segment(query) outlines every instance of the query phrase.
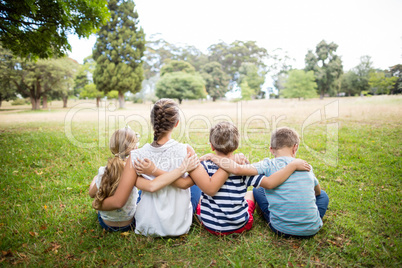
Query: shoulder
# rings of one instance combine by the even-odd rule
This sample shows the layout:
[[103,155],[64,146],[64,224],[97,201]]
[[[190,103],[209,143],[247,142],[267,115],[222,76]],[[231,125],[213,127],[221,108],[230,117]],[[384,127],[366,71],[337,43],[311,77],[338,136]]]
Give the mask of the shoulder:
[[187,154],[190,154],[191,156],[195,154],[195,150],[188,144],[185,144],[187,150]]

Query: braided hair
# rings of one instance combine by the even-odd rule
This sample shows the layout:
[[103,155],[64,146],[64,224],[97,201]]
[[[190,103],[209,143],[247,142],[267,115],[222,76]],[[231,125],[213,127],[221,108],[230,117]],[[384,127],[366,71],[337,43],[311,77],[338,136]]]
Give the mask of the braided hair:
[[136,149],[137,145],[138,139],[135,132],[129,128],[125,128],[117,130],[111,135],[109,147],[114,157],[109,158],[108,162],[103,174],[100,186],[96,194],[95,199],[95,207],[100,207],[104,199],[114,194],[118,186],[120,178],[124,168],[125,160],[132,150]]
[[161,99],[155,103],[151,111],[151,122],[153,126],[154,132],[154,141],[156,142],[162,138],[165,134],[174,128],[179,119],[179,109],[177,104],[171,99],[163,98],[165,99]]

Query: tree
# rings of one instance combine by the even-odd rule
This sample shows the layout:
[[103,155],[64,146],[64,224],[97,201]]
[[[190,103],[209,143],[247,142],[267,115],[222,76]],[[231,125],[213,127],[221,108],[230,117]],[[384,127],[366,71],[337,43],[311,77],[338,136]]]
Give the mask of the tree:
[[171,98],[178,99],[181,105],[183,99],[194,99],[205,98],[206,94],[204,82],[201,76],[197,74],[193,74],[182,72],[174,72],[172,73],[167,73],[157,82],[156,87],[156,96],[160,98]]
[[167,64],[166,64],[162,67],[160,71],[160,75],[162,76],[167,73],[177,72],[181,72],[193,74],[195,73],[195,68],[189,63],[184,61],[172,60],[171,61],[167,61]]
[[336,82],[340,77],[343,72],[343,68],[341,59],[335,53],[338,47],[339,46],[332,42],[328,45],[323,39],[316,47],[315,55],[310,49],[307,53],[305,59],[305,71],[314,71],[315,76],[317,85],[318,93],[319,91],[321,100],[324,96],[324,95],[333,92],[335,92]]
[[243,100],[251,100],[255,93],[253,89],[249,87],[248,82],[245,80],[243,80],[240,85],[241,91],[241,95]]
[[402,64],[398,64],[391,67],[390,66],[390,71],[391,75],[398,78],[394,86],[391,90],[390,94],[398,94],[402,93]]
[[92,57],[92,55],[87,57],[84,60],[84,62],[80,67],[74,79],[74,90],[73,95],[78,96],[85,86],[93,82],[93,73],[95,69],[96,64]]
[[249,63],[254,63],[261,72],[265,71],[266,67],[265,63],[264,63],[268,56],[267,50],[258,46],[255,41],[235,41],[229,45],[223,42],[216,44],[211,45],[208,49],[209,53],[209,60],[219,62],[222,66],[223,70],[230,76],[232,81],[239,81],[238,73],[242,63],[248,62]]
[[387,77],[385,73],[381,71],[379,72],[374,72],[370,73],[369,81],[368,82],[371,88],[370,92],[374,95],[389,94],[391,89],[393,88],[395,84],[398,79],[398,77],[394,76]]
[[2,101],[7,101],[12,100],[16,98],[16,93],[17,89],[14,84],[11,76],[10,75],[10,70],[14,70],[15,63],[13,60],[13,56],[10,51],[0,46],[0,106],[1,108]]
[[278,48],[268,55],[268,57],[270,64],[268,67],[268,72],[270,75],[272,79],[274,87],[280,92],[284,87],[283,84],[284,79],[286,78],[289,71],[293,68],[291,63],[295,61],[295,59],[290,57],[287,52],[282,50],[281,48]]
[[358,76],[355,72],[351,70],[346,73],[343,74],[340,79],[341,79],[341,85],[340,89],[341,91],[346,93],[349,96],[353,96],[361,93],[358,86],[359,81],[358,80]]
[[312,71],[305,72],[304,70],[299,70],[295,69],[290,71],[289,70],[289,75],[286,81],[284,91],[283,89],[282,93],[285,98],[298,98],[299,100],[302,98],[313,98],[317,96],[316,90],[317,86],[315,81],[314,72]]
[[201,70],[201,75],[204,79],[207,93],[211,96],[214,102],[218,98],[224,97],[228,90],[229,76],[223,71],[220,63],[216,62],[211,62],[204,65]]
[[352,70],[356,73],[357,79],[356,85],[358,93],[362,92],[363,91],[368,91],[370,88],[368,81],[369,81],[370,73],[374,71],[374,69],[372,65],[371,57],[367,55],[360,57],[360,63]]
[[110,0],[108,6],[111,12],[111,18],[107,25],[103,26],[99,32],[93,53],[93,57],[96,62],[96,67],[94,73],[94,82],[98,89],[106,93],[112,90],[117,90],[119,93],[119,107],[124,109],[124,93],[129,91],[135,93],[140,91],[143,78],[142,58],[144,54],[145,46],[145,36],[142,28],[138,26],[138,13],[134,10],[135,6],[134,2],[131,0],[124,1],[120,0]]
[[239,81],[241,85],[243,81],[247,81],[247,85],[250,89],[252,93],[251,94],[252,98],[258,96],[256,95],[263,96],[264,93],[260,90],[265,81],[265,72],[261,72],[255,64],[253,63],[243,62],[239,69],[239,76],[240,74]]
[[90,83],[90,84],[85,85],[83,89],[80,94],[80,98],[84,99],[87,98],[91,99],[95,98],[97,107],[99,107],[100,100],[103,96],[104,98],[104,93],[102,91],[98,91],[95,84],[94,83]]
[[67,35],[71,33],[76,34],[80,37],[88,37],[107,21],[109,17],[109,12],[106,5],[106,0],[27,0],[18,1],[12,0],[4,0],[0,2],[0,41],[4,47],[9,49],[16,55],[21,57],[46,58],[54,56],[63,56],[67,50],[71,50],[71,46],[68,42]]

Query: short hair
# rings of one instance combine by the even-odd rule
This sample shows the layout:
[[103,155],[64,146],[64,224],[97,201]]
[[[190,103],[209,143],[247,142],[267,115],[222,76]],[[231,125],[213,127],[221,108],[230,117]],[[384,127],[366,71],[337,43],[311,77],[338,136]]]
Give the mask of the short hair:
[[209,139],[212,146],[218,151],[224,154],[227,154],[234,151],[238,148],[239,144],[239,133],[237,127],[233,124],[229,122],[221,122],[213,126],[210,130],[210,137]]
[[288,127],[282,127],[273,131],[271,137],[271,148],[274,149],[280,149],[284,147],[292,147],[296,144],[299,144],[300,141],[298,133],[293,129]]

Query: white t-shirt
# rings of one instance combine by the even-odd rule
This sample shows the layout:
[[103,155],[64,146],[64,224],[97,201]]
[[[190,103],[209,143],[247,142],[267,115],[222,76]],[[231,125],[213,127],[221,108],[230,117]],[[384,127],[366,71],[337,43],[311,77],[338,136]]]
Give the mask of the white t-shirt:
[[[120,209],[118,209],[110,211],[103,211],[99,210],[102,219],[105,220],[114,222],[125,221],[132,219],[136,210],[136,203],[138,195],[137,189],[138,188],[134,187],[131,192],[129,197],[125,205]],[[105,168],[106,167],[100,167],[98,173],[98,175],[95,182],[98,189],[99,189],[101,184],[103,173],[104,175]]]
[[[154,193],[143,191],[141,195],[141,199],[137,206],[136,215],[135,213],[136,226],[135,233],[147,236],[179,236],[188,233],[192,220],[192,208],[190,200],[190,189],[183,190],[169,185]],[[137,158],[142,159],[147,158],[154,162],[157,167],[165,171],[171,171],[180,166],[187,153],[187,145],[182,144],[172,139],[160,147],[154,147],[149,144],[144,145],[142,148],[131,151],[131,158],[133,162]],[[145,179],[154,180],[153,176],[142,175]]]

